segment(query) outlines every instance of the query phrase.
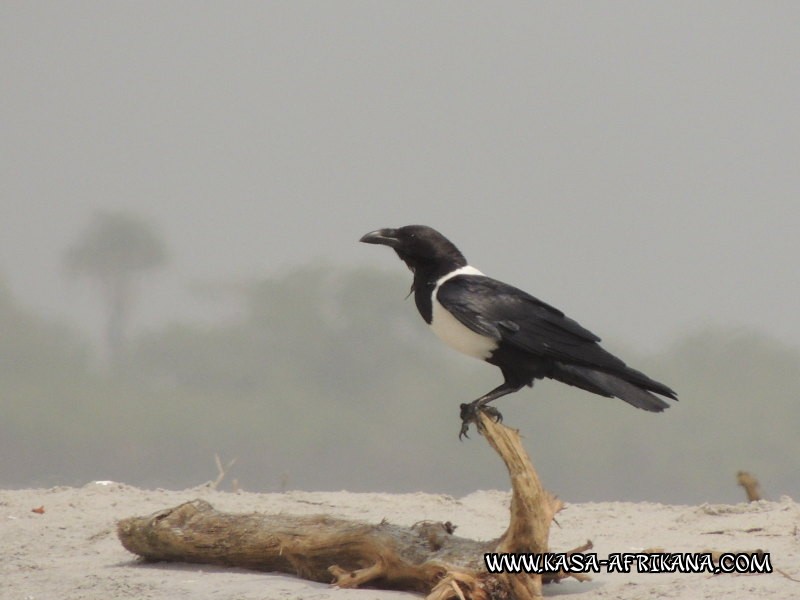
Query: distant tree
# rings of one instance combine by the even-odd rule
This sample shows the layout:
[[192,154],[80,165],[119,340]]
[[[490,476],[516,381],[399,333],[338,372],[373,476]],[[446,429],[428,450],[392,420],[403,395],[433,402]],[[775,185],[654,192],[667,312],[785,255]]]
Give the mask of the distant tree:
[[125,332],[130,313],[137,275],[163,265],[166,261],[165,243],[150,222],[136,215],[119,211],[102,211],[95,214],[88,228],[78,240],[66,250],[63,261],[68,272],[76,276],[84,276],[94,280],[99,284],[107,310],[105,337],[111,365],[119,365],[125,345]]

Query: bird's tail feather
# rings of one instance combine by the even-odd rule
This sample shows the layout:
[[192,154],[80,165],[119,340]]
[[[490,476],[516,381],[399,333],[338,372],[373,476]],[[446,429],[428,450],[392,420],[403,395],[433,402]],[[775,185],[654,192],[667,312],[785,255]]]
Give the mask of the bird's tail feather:
[[[669,407],[668,403],[651,392],[654,392],[671,398],[677,399],[674,391],[632,369],[628,369],[631,375],[630,380],[619,375],[599,371],[586,367],[561,364],[554,378],[567,384],[607,397],[616,397],[638,408],[653,412],[660,412]],[[645,379],[641,384],[638,375]],[[627,371],[623,375],[629,375]]]

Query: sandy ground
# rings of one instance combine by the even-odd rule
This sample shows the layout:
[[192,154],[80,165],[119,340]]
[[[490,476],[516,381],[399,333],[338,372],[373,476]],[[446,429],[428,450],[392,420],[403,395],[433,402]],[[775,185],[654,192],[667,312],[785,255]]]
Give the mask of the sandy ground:
[[[115,482],[94,482],[80,488],[0,490],[0,596],[3,600],[152,599],[172,598],[258,600],[266,599],[355,600],[419,598],[411,594],[373,590],[343,590],[286,576],[231,569],[169,563],[141,564],[118,543],[114,523],[124,517],[144,515],[197,498],[205,499],[220,510],[232,512],[283,512],[297,514],[321,514],[377,522],[384,519],[407,526],[424,519],[451,521],[458,525],[458,535],[486,540],[500,535],[506,524],[509,493],[498,491],[479,491],[461,498],[421,493],[400,495],[339,492],[290,492],[279,494],[229,493],[200,488],[178,491],[140,489]],[[551,536],[553,550],[568,550],[591,538],[600,559],[614,552],[634,552],[655,546],[671,552],[766,550],[776,571],[771,574],[751,575],[599,573],[588,583],[571,581],[545,587],[546,595],[580,599],[611,598],[625,600],[659,598],[714,599],[800,599],[800,583],[786,576],[800,580],[800,505],[787,497],[779,501],[732,505],[675,506],[643,503],[599,503],[571,504],[559,516]],[[44,513],[31,512],[41,506]]]

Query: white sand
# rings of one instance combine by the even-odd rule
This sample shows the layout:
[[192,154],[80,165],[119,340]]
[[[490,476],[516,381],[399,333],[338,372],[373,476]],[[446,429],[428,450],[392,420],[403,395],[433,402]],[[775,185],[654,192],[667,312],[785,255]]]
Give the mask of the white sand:
[[[331,515],[374,522],[384,519],[406,526],[423,519],[448,520],[458,525],[457,534],[478,539],[498,537],[507,523],[508,492],[479,491],[462,498],[420,493],[406,495],[305,492],[275,494],[229,493],[200,488],[180,491],[144,490],[117,483],[91,483],[81,488],[0,490],[0,596],[3,600],[152,599],[176,598],[207,599],[395,599],[419,597],[411,594],[370,590],[343,590],[286,576],[204,566],[167,563],[141,564],[119,544],[114,530],[117,519],[143,515],[199,497],[225,512],[277,512]],[[569,505],[557,518],[561,526],[552,528],[552,549],[564,551],[593,539],[599,559],[613,552],[632,552],[657,546],[671,552],[764,550],[770,553],[773,566],[800,580],[800,505],[785,497],[782,501],[732,505],[675,506],[641,503],[594,503]],[[545,587],[545,594],[581,598],[618,598],[623,600],[665,598],[748,600],[755,598],[800,599],[800,584],[776,572],[762,575],[655,574],[594,574],[592,583],[569,582]],[[44,515],[30,511],[43,505]]]

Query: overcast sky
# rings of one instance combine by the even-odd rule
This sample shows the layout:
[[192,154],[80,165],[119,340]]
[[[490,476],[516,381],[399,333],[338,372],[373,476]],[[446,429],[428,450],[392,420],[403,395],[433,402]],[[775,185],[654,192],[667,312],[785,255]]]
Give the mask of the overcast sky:
[[410,275],[389,251],[356,243],[361,234],[378,227],[422,223],[437,227],[458,244],[473,264],[554,304],[602,336],[648,352],[706,324],[747,326],[800,347],[800,235],[800,4],[793,2],[279,2],[5,2],[0,3],[0,120],[0,270],[19,298],[49,314],[95,323],[100,303],[82,286],[69,283],[60,266],[62,250],[79,235],[97,208],[128,208],[157,222],[170,246],[171,265],[143,290],[139,324],[212,310],[194,302],[186,287],[191,282],[267,275],[320,259],[334,265],[373,265]]

